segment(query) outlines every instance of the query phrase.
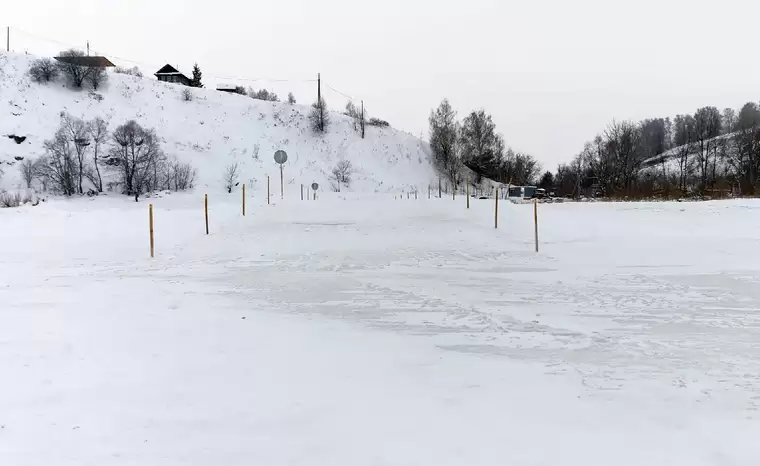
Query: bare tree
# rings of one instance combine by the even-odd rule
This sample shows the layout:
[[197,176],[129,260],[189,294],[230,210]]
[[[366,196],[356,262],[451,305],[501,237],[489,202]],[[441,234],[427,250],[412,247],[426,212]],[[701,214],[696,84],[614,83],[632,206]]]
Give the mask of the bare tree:
[[94,90],[98,90],[101,85],[107,81],[108,75],[106,69],[103,67],[91,67],[86,77],[86,81],[91,85]]
[[26,184],[26,188],[31,188],[33,182],[36,178],[38,174],[38,166],[35,162],[28,158],[20,164],[20,169],[22,177]]
[[188,102],[193,100],[193,94],[191,90],[192,89],[186,88],[181,92],[181,96],[182,100]]
[[444,99],[436,110],[432,110],[429,119],[429,133],[430,147],[433,154],[435,166],[445,177],[454,184],[461,167],[461,163],[458,150],[458,124],[456,120],[457,113],[452,107],[448,100]]
[[324,133],[329,126],[330,120],[329,113],[325,99],[321,98],[312,105],[312,109],[309,115],[309,119],[313,132]]
[[[61,72],[75,88],[81,88],[83,84],[91,73],[93,68],[74,63],[68,63],[60,61],[58,63],[58,67]],[[75,60],[78,58],[85,57],[85,53],[75,49],[70,49],[60,53],[59,56],[65,58],[69,58]]]
[[46,153],[39,166],[41,175],[46,185],[50,185],[52,189],[64,195],[69,196],[73,195],[77,190],[77,164],[75,160],[75,153],[65,128],[60,127],[52,139],[45,141],[43,145],[45,149]]
[[59,74],[59,69],[51,58],[42,58],[32,62],[32,64],[28,72],[30,76],[34,81],[39,83],[53,81]]
[[113,145],[110,152],[108,165],[112,167],[120,178],[125,194],[134,196],[136,203],[140,196],[151,187],[159,186],[156,177],[158,162],[163,156],[157,135],[153,129],[145,129],[132,119],[126,123],[116,128],[112,135]]
[[717,154],[716,146],[717,142],[715,138],[720,135],[722,124],[721,115],[717,108],[713,107],[704,107],[697,110],[694,116],[694,126],[695,144],[697,151],[697,158],[700,176],[700,189],[704,192],[708,186],[714,184],[714,178],[710,177],[712,167],[714,173],[714,162],[711,167],[711,162]]
[[288,103],[292,105],[297,103],[293,93],[291,92],[289,92],[288,97]]
[[93,164],[94,172],[88,171],[88,177],[99,193],[103,192],[103,184],[101,174],[99,168],[100,160],[100,156],[102,152],[102,148],[108,138],[108,123],[100,117],[97,117],[88,124],[89,135],[92,141],[93,153]]
[[225,188],[227,189],[228,193],[231,193],[233,188],[238,185],[239,177],[238,169],[240,165],[236,162],[226,167],[224,175]]
[[78,182],[77,185],[79,194],[83,194],[83,178],[87,170],[87,164],[86,153],[90,144],[89,136],[90,136],[89,124],[81,119],[74,117],[64,111],[61,115],[61,126],[64,130],[66,135],[72,143],[76,155],[77,167],[76,173]]

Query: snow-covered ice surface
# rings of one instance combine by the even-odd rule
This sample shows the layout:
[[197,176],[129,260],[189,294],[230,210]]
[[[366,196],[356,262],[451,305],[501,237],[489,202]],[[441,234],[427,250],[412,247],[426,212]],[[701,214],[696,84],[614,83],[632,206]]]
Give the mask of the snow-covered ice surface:
[[0,211],[0,464],[13,466],[92,465],[752,465],[760,464],[760,314],[760,201],[667,204],[565,204],[540,206],[541,253],[532,252],[532,206],[502,204],[500,230],[492,227],[492,201],[474,200],[468,212],[462,200],[395,200],[390,196],[324,194],[317,202],[285,201],[267,207],[251,200],[248,218],[240,216],[236,196],[210,202],[211,235],[205,237],[200,196],[173,195],[153,200],[156,215],[156,259],[148,258],[147,205],[119,197],[49,201],[38,206]]

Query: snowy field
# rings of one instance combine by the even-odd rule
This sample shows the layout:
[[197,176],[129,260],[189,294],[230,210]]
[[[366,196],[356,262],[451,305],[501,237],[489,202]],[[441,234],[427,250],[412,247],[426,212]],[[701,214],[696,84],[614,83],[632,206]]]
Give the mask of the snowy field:
[[327,193],[316,202],[287,201],[268,206],[250,200],[248,217],[239,216],[238,196],[210,201],[211,234],[205,237],[201,196],[173,195],[155,200],[156,258],[149,259],[147,201],[136,204],[123,197],[48,201],[35,208],[0,209],[0,466],[152,465],[605,465],[760,465],[760,202],[572,204],[540,205],[541,253],[532,252],[532,206],[501,204],[500,229],[493,229],[492,201],[474,200],[468,212],[463,200],[394,200],[392,195],[342,197]]

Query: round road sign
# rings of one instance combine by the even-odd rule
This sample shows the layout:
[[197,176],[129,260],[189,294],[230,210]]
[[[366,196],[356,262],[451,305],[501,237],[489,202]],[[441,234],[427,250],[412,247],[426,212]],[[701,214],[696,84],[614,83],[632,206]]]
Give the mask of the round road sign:
[[318,190],[319,185],[317,185],[319,184],[315,182],[313,183],[312,183],[311,187],[314,191]]
[[274,157],[275,162],[279,164],[284,164],[287,160],[287,154],[284,150],[279,150],[275,152]]

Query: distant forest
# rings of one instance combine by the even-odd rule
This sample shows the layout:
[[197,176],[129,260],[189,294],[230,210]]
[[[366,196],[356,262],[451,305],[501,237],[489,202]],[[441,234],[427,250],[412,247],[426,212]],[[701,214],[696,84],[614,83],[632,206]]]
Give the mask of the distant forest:
[[514,151],[507,147],[502,136],[497,133],[491,115],[482,110],[473,111],[460,121],[448,100],[444,100],[437,108],[432,110],[429,119],[431,152],[437,169],[454,185],[461,183],[461,168],[466,166],[480,176],[515,185],[535,184],[562,197],[654,198],[749,196],[759,194],[758,177],[760,170],[760,105],[749,101],[739,111],[727,107],[722,112],[716,107],[702,107],[692,114],[677,115],[673,118],[654,118],[641,121],[612,121],[601,133],[585,144],[583,150],[568,163],[559,165],[556,172],[542,171],[540,163],[531,155]]
[[721,112],[717,107],[702,107],[692,115],[677,115],[673,118],[660,118],[646,119],[637,123],[630,121],[614,121],[600,134],[586,144],[581,152],[568,164],[561,164],[554,174],[546,172],[541,182],[555,191],[557,196],[597,196],[619,198],[663,197],[668,198],[692,196],[725,197],[729,195],[755,195],[758,187],[757,173],[760,166],[760,108],[757,103],[749,102],[737,111],[728,107]]

